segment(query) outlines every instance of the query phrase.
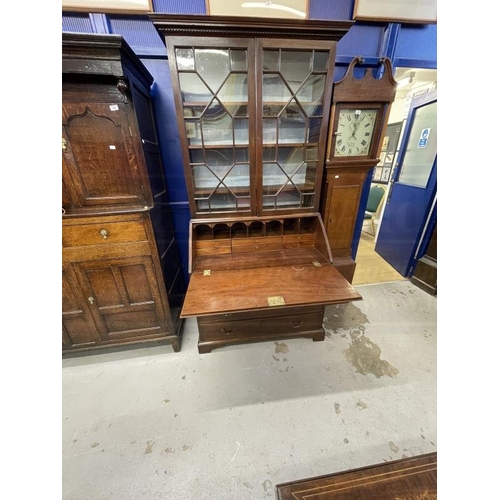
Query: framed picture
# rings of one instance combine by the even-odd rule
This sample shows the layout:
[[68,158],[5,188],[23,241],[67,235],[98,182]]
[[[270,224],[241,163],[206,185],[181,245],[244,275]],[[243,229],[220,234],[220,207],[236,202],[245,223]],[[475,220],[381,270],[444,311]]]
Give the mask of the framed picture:
[[152,0],[62,0],[62,11],[80,11],[100,13],[112,13],[116,12],[139,13],[146,13],[153,12]]
[[247,1],[235,2],[224,0],[206,0],[206,10],[208,15],[243,16],[254,17],[275,18],[308,19],[309,13],[309,0],[284,0],[262,1]]
[[353,19],[358,20],[395,22],[404,23],[419,23],[432,24],[437,23],[437,0],[427,0],[423,1],[415,0],[355,0],[354,4]]

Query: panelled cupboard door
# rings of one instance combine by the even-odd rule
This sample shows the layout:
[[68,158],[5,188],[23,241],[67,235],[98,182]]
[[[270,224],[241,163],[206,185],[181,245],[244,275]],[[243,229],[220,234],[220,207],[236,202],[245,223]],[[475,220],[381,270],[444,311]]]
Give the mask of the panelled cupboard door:
[[[63,208],[97,206],[148,204],[140,174],[137,153],[134,146],[133,131],[128,119],[128,109],[131,105],[120,101],[101,102],[66,100],[63,90],[62,121],[62,138],[63,178],[66,194],[63,194]],[[64,203],[70,203],[69,207],[64,205]]]
[[73,269],[70,265],[64,265],[62,272],[62,335],[63,349],[92,346],[101,341],[97,328],[90,311],[85,302],[85,298],[81,294]]
[[310,212],[318,209],[331,95],[331,84],[335,53],[335,42],[322,40],[310,41],[283,39],[181,37],[168,38],[169,57],[192,216],[219,216],[223,214],[266,215],[271,213]]
[[105,342],[136,337],[145,338],[166,335],[171,331],[166,317],[153,266],[153,262],[150,256],[141,257],[75,262],[72,266],[78,278],[82,291],[85,296],[102,339]]

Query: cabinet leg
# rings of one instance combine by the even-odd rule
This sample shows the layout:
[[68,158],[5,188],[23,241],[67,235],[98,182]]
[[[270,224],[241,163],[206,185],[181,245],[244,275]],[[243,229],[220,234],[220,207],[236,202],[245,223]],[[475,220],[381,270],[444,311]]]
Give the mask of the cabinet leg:
[[209,353],[212,351],[212,347],[209,345],[205,345],[201,344],[203,345],[198,345],[198,350],[200,354],[204,354]]
[[179,338],[178,337],[172,340],[172,345],[174,352],[180,352],[181,347]]
[[312,338],[313,341],[316,342],[320,341],[324,341],[325,337],[325,332],[322,333],[314,334]]

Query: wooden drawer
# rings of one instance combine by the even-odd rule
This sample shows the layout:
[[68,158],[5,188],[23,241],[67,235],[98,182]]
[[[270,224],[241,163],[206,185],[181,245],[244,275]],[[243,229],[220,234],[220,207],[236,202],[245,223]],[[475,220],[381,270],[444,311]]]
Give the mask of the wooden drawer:
[[323,308],[315,312],[293,314],[282,316],[253,318],[251,319],[230,319],[225,321],[221,318],[214,321],[199,321],[199,327],[200,341],[211,340],[235,340],[268,338],[274,336],[279,337],[285,335],[300,335],[301,332],[307,332],[322,329],[323,317]]
[[145,225],[143,220],[126,221],[113,222],[107,221],[104,219],[100,222],[85,224],[86,223],[63,226],[62,231],[62,242],[64,248],[92,245],[108,245],[118,243],[128,243],[148,240],[146,232]]

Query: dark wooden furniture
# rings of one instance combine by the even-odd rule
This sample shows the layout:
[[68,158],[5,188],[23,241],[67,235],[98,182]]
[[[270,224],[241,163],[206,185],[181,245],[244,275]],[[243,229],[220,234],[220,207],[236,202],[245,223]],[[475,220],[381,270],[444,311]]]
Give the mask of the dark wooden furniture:
[[[378,157],[391,106],[396,94],[397,84],[393,77],[390,61],[384,58],[381,62],[385,73],[378,79],[374,78],[371,69],[367,70],[362,78],[354,77],[355,66],[363,62],[361,58],[354,58],[342,79],[334,84],[331,114],[321,208],[328,239],[332,252],[334,265],[348,281],[352,282],[356,264],[352,257],[352,243],[358,212],[360,208],[361,194],[368,173],[379,161]],[[353,136],[358,137],[360,142],[353,141],[352,149],[339,134],[351,125]],[[362,119],[364,111],[370,114],[360,126],[352,126],[352,116],[358,114]],[[369,117],[371,126],[365,128]],[[366,140],[366,149],[361,147]],[[347,119],[342,121],[344,114]],[[350,109],[352,114],[347,116]]]
[[191,277],[181,316],[198,318],[200,352],[208,352],[215,347],[244,342],[303,336],[324,340],[323,320],[325,305],[361,299],[359,295],[332,265],[330,251],[318,213],[330,109],[336,43],[349,29],[351,22],[326,22],[211,16],[175,16],[152,14],[151,19],[167,46],[191,210]]
[[199,352],[208,353],[215,347],[245,342],[298,337],[308,337],[316,341],[325,339],[325,332],[322,325],[326,305],[358,300],[362,298],[346,281],[331,264],[331,255],[320,215],[316,213],[298,216],[230,218],[218,219],[193,219],[190,224],[191,274],[189,289],[182,311],[182,317],[194,316],[198,317],[199,337]]
[[413,274],[410,280],[411,282],[428,293],[435,296],[437,295],[437,221],[436,223],[424,255],[418,260]]
[[180,310],[185,292],[178,251],[167,201],[166,187],[150,94],[152,77],[121,36],[62,33],[62,244],[63,283],[62,287],[63,323],[63,353],[162,340],[172,344],[174,351],[180,350]]
[[280,484],[276,486],[278,500],[422,500],[437,500],[437,452],[395,461],[314,478]]

